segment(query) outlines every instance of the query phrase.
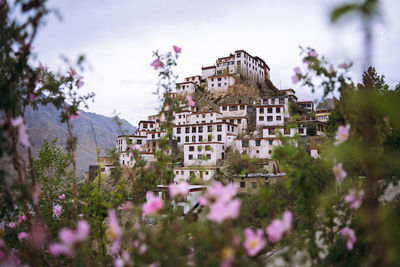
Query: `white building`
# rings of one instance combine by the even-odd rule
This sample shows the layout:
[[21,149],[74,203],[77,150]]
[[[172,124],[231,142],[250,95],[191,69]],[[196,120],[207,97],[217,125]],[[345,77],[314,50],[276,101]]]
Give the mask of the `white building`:
[[206,142],[202,143],[184,143],[184,166],[217,166],[218,161],[225,158],[225,151],[226,145],[222,142]]
[[273,151],[273,147],[281,144],[281,140],[274,138],[243,138],[241,139],[236,139],[235,142],[235,147],[241,154],[244,153],[248,155],[248,156],[252,158],[267,159],[271,159],[271,156]]
[[223,93],[227,92],[228,88],[234,85],[235,83],[235,77],[232,76],[232,74],[220,74],[222,75],[218,75],[207,77],[206,82],[207,80],[207,89],[209,92],[216,93]]
[[192,177],[200,180],[206,182],[211,180],[216,172],[217,167],[175,167],[174,169],[175,179],[174,177],[174,182],[186,181],[188,182]]
[[217,121],[221,119],[223,114],[217,111],[210,111],[208,112],[200,112],[192,113],[188,115],[188,124],[212,123]]

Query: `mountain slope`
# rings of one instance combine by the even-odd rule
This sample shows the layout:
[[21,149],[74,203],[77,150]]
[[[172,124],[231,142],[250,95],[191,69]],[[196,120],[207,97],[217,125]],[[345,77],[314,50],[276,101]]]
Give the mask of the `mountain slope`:
[[[80,111],[80,115],[78,119],[72,121],[73,127],[73,133],[78,139],[78,144],[76,154],[76,159],[78,172],[82,173],[88,170],[88,164],[96,164],[96,144],[91,125],[93,126],[98,146],[102,148],[102,155],[106,155],[109,148],[114,148],[117,136],[121,134],[117,123],[113,121],[113,117],[109,117],[89,112]],[[57,143],[60,147],[65,148],[68,135],[65,123],[61,123],[59,119],[60,112],[52,105],[42,106],[35,111],[30,108],[26,110],[25,116],[31,140],[34,155],[36,155],[45,139],[51,140],[57,138]],[[125,120],[121,120],[122,124],[122,129],[126,130],[130,133],[134,132],[136,128]]]

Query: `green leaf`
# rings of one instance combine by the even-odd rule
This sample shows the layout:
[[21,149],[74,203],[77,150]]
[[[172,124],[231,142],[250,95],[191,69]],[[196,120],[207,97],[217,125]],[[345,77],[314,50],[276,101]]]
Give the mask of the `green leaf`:
[[331,22],[335,23],[336,22],[344,16],[352,12],[359,11],[360,11],[360,4],[350,3],[349,4],[345,4],[337,7],[332,11],[330,16],[331,20]]

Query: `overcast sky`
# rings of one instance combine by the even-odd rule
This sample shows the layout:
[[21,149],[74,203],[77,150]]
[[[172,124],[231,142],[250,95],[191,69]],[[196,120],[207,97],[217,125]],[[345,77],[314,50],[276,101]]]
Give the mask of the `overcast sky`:
[[[360,78],[362,59],[362,34],[360,25],[356,22],[350,22],[333,25],[329,22],[329,12],[333,6],[344,1],[324,0],[204,0],[200,1],[178,0],[160,1],[104,0],[88,1],[74,0],[50,0],[50,6],[59,10],[63,18],[60,22],[55,16],[48,17],[46,25],[41,29],[35,45],[35,51],[39,60],[56,70],[66,67],[59,55],[66,55],[72,60],[80,54],[85,54],[91,67],[83,73],[85,84],[82,92],[96,92],[95,103],[90,105],[89,111],[112,117],[114,110],[123,118],[135,125],[142,119],[146,119],[148,115],[156,114],[158,106],[157,96],[152,93],[156,90],[157,74],[149,65],[153,61],[152,51],[158,50],[162,52],[170,51],[175,44],[183,48],[176,71],[182,81],[183,77],[201,74],[201,67],[214,64],[216,58],[226,56],[236,50],[243,49],[255,56],[261,57],[270,66],[272,82],[279,88],[294,88],[299,99],[316,100],[319,95],[312,95],[309,89],[293,85],[290,78],[293,74],[293,68],[301,65],[299,45],[313,47],[335,64],[347,61],[355,61],[354,75],[356,80]],[[375,24],[375,33],[373,62],[380,74],[384,74],[388,83],[392,86],[400,81],[400,73],[398,66],[400,59],[400,21],[398,17],[400,9],[400,0],[383,0],[381,7],[382,19]]]

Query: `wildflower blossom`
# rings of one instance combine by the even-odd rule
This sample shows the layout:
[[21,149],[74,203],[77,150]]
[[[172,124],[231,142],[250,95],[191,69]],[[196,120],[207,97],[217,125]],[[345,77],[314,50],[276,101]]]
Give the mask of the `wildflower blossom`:
[[345,237],[346,241],[347,248],[348,250],[352,250],[355,242],[356,242],[356,236],[354,230],[350,228],[346,227],[339,231]]
[[276,242],[280,241],[284,233],[290,230],[291,223],[292,219],[292,213],[288,211],[285,211],[282,219],[276,219],[272,221],[270,225],[266,228],[266,232],[270,241],[272,242]]
[[349,203],[350,210],[351,209],[356,210],[361,206],[363,197],[364,196],[364,192],[363,190],[357,191],[355,189],[351,189],[349,192],[349,194],[344,197],[345,201]]
[[77,111],[76,114],[71,114],[69,118],[69,120],[78,119],[80,114],[80,111]]
[[349,136],[350,126],[348,123],[346,126],[339,126],[336,135],[336,139],[335,146],[336,146],[344,142],[348,139]]
[[254,256],[260,252],[264,247],[266,245],[266,241],[263,237],[263,231],[260,229],[256,229],[258,230],[254,231],[250,228],[246,228],[244,232],[245,236],[245,240],[243,245],[246,250],[247,254],[250,256]]
[[318,53],[313,49],[311,49],[308,53],[309,56],[312,57],[318,57]]
[[300,79],[302,75],[301,71],[299,67],[297,67],[294,69],[295,75],[292,76],[292,81],[295,85],[299,80],[300,82]]
[[57,217],[59,217],[62,213],[63,210],[61,205],[57,204],[53,206],[53,214]]
[[65,194],[62,194],[57,197],[61,200],[64,200],[66,198]]
[[122,230],[119,224],[116,212],[114,209],[109,211],[109,226],[107,230],[107,234],[110,239],[112,240],[111,251],[113,254],[117,254],[120,247],[122,235]]
[[152,67],[154,67],[154,69],[158,69],[159,67],[163,67],[164,65],[160,60],[159,58],[155,59],[151,64]]
[[169,192],[171,197],[173,197],[177,195],[187,196],[189,192],[189,184],[186,182],[181,182],[177,184],[170,184],[169,187]]
[[18,216],[18,222],[20,223],[27,220],[27,219],[26,215],[20,215],[22,216]]
[[[231,199],[236,195],[237,189],[237,185],[233,184],[229,184],[225,186],[218,182],[208,187],[208,196],[215,201],[210,204],[210,212],[207,217],[209,220],[220,223],[226,219],[235,219],[239,214],[240,209],[241,201],[237,199]],[[206,202],[204,200],[200,199],[202,202]]]
[[180,53],[182,49],[179,47],[174,45],[173,48],[176,53]]
[[14,228],[19,224],[15,222],[14,222],[10,222],[8,225],[9,228]]
[[339,183],[347,176],[347,172],[342,168],[342,163],[337,163],[333,168],[332,170],[335,176],[335,179],[337,183]]
[[59,233],[59,238],[61,241],[61,243],[54,243],[49,246],[49,250],[51,254],[55,256],[62,255],[66,255],[72,258],[75,254],[75,249],[76,245],[86,241],[89,235],[90,231],[90,225],[86,221],[82,220],[78,222],[78,223],[76,232],[66,228],[61,229]]
[[341,63],[343,64],[339,64],[337,67],[342,69],[346,69],[350,68],[353,64],[354,63]]
[[27,128],[21,116],[18,117],[14,119],[13,117],[11,120],[11,126],[14,127],[18,127],[18,134],[19,142],[26,147],[29,147],[30,145],[29,141],[29,137],[27,133]]
[[152,192],[148,191],[146,194],[146,202],[142,207],[144,214],[149,215],[150,215],[157,212],[162,209],[164,205],[163,201],[160,197],[156,197]]
[[18,240],[21,241],[24,239],[28,238],[29,236],[30,235],[25,232],[20,232],[18,235]]
[[186,97],[187,103],[188,101],[188,106],[193,107],[195,106],[195,102],[193,100],[191,95],[187,95]]

